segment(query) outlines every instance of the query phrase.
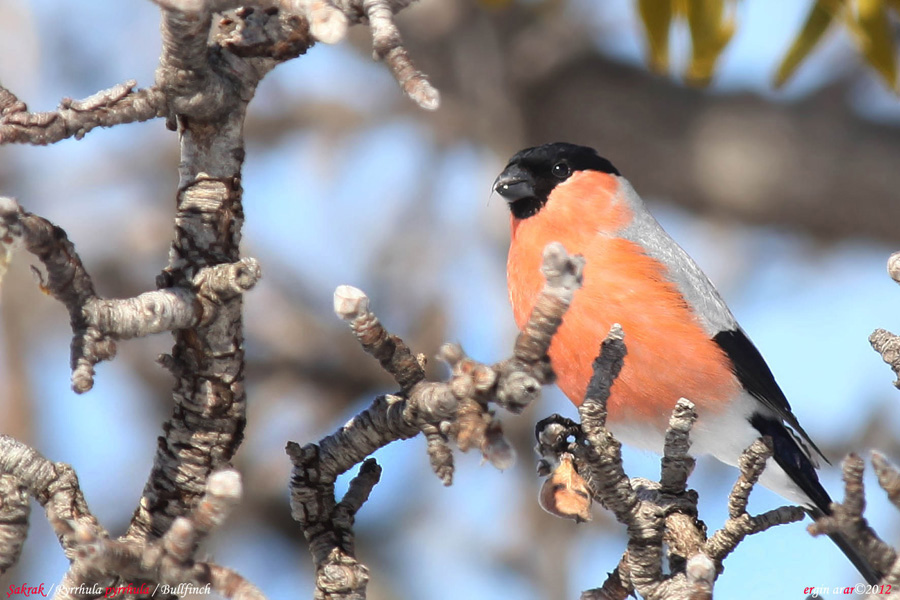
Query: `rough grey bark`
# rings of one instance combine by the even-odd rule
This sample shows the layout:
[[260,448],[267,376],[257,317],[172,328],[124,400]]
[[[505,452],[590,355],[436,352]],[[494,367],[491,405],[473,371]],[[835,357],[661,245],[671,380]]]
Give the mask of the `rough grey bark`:
[[29,497],[27,491],[17,478],[3,473],[0,477],[0,529],[0,573],[4,573],[11,567],[17,563],[27,534],[28,522],[30,511]]
[[[244,156],[243,126],[247,108],[261,79],[278,64],[301,55],[320,37],[335,42],[342,38],[348,25],[369,22],[377,56],[383,58],[407,94],[425,108],[437,107],[438,94],[411,64],[393,20],[394,13],[410,4],[410,0],[282,0],[239,2],[228,0],[159,0],[163,49],[152,87],[138,91],[131,80],[78,102],[64,98],[56,112],[30,113],[14,93],[0,86],[0,143],[48,144],[69,137],[80,138],[92,129],[164,116],[168,127],[178,132],[181,158],[169,263],[157,279],[158,290],[121,300],[99,299],[84,265],[62,229],[23,210],[11,199],[0,199],[0,261],[5,269],[11,246],[20,242],[40,259],[47,271],[46,290],[68,308],[74,336],[72,347],[73,388],[80,393],[92,387],[95,363],[114,357],[116,340],[172,330],[176,339],[171,354],[159,359],[175,378],[172,417],[164,424],[152,470],[126,535],[112,541],[86,509],[70,468],[51,464],[9,438],[2,438],[3,474],[9,474],[45,504],[51,499],[31,481],[30,464],[40,465],[45,478],[67,480],[71,507],[61,517],[49,516],[73,565],[64,582],[66,588],[77,583],[139,581],[209,583],[227,597],[260,597],[259,591],[225,568],[193,561],[199,539],[222,519],[211,514],[222,478],[212,474],[227,469],[241,442],[246,419],[242,307],[241,294],[253,286],[261,274],[256,261],[239,257],[243,219],[241,173]],[[4,527],[4,550],[15,556],[26,532],[23,527]],[[228,493],[228,506],[239,498],[239,485]],[[18,519],[15,502],[9,504],[10,518]]]
[[[0,199],[0,268],[5,267],[11,247],[19,243],[41,260],[48,276],[43,288],[65,305],[71,319],[73,385],[78,392],[91,389],[96,362],[114,357],[116,340],[174,331],[173,353],[160,358],[175,378],[172,415],[163,426],[152,471],[126,535],[113,540],[88,509],[71,466],[52,462],[9,436],[0,437],[0,570],[13,565],[27,533],[27,495],[38,499],[72,564],[56,597],[75,597],[71,587],[101,583],[115,586],[145,583],[208,585],[225,597],[257,599],[263,594],[233,570],[194,558],[201,540],[222,523],[241,495],[240,477],[228,467],[241,442],[245,421],[242,295],[261,277],[258,263],[239,254],[243,219],[241,175],[244,156],[243,123],[258,83],[278,64],[303,54],[315,41],[339,42],[352,24],[368,23],[375,56],[385,62],[405,93],[422,108],[436,109],[440,96],[411,61],[392,17],[412,0],[155,0],[161,9],[163,51],[152,87],[139,90],[131,80],[80,101],[64,99],[56,112],[33,113],[10,91],[0,86],[0,143],[46,144],[104,127],[161,117],[179,135],[181,156],[170,258],[154,290],[126,299],[99,299],[87,270],[63,230],[6,198]],[[394,377],[401,390],[379,398],[345,427],[315,444],[287,445],[294,467],[290,490],[293,514],[303,527],[317,571],[317,598],[363,598],[369,572],[356,558],[353,519],[380,477],[380,467],[367,456],[380,446],[423,433],[434,472],[447,485],[453,480],[452,441],[462,450],[476,448],[498,468],[507,468],[515,457],[491,405],[520,413],[553,378],[546,352],[580,281],[583,262],[551,244],[544,257],[545,288],[509,359],[487,366],[466,357],[458,346],[446,345],[440,355],[453,369],[448,382],[425,381],[422,359],[382,327],[360,291],[342,286],[335,294],[335,308],[365,349]],[[605,402],[626,353],[621,330],[614,330],[602,349],[578,425],[550,418],[554,430],[542,436],[546,455],[568,466],[569,473],[549,495],[575,490],[574,498],[596,498],[627,526],[629,543],[619,566],[602,587],[583,597],[622,597],[636,591],[648,598],[709,598],[722,561],[745,536],[798,518],[798,509],[783,508],[753,518],[746,513],[747,497],[771,451],[762,441],[748,449],[741,462],[741,476],[729,499],[729,521],[708,539],[696,521],[696,497],[685,485],[694,461],[688,456],[690,427],[695,417],[691,403],[680,401],[670,423],[659,484],[625,476],[618,445],[605,426]],[[840,531],[881,556],[890,582],[900,579],[897,555],[862,520],[861,464],[852,458],[847,464],[847,500],[830,521],[820,520],[817,531]],[[880,482],[897,505],[899,474],[881,456],[872,457]],[[334,478],[361,462],[363,466],[340,503],[334,496]],[[664,543],[674,572],[665,573],[662,566]],[[878,350],[894,365],[888,349]]]
[[165,96],[155,88],[135,90],[137,82],[132,80],[97,93],[83,100],[62,99],[58,111],[39,113],[28,113],[26,104],[18,99],[12,92],[0,86],[0,143],[25,143],[46,145],[71,137],[79,139],[96,127],[110,127],[121,124],[148,120],[162,116]]
[[[526,403],[519,399],[513,403],[501,396],[502,381],[519,372],[530,381],[520,392],[527,401],[549,378],[543,358],[580,281],[582,263],[568,258],[560,245],[547,246],[543,270],[548,282],[517,342],[513,358],[488,368],[464,358],[459,348],[444,351],[453,366],[453,377],[446,383],[424,383],[420,363],[400,339],[387,333],[369,308],[367,299],[361,291],[343,285],[335,292],[335,311],[347,322],[360,342],[402,386],[398,394],[382,396],[338,431],[312,445],[287,444],[294,465],[291,488],[293,514],[307,536],[316,569],[316,599],[364,599],[369,571],[355,556],[352,519],[378,479],[381,468],[367,458],[344,500],[338,502],[333,494],[335,477],[361,462],[382,445],[425,433],[434,471],[448,485],[454,468],[448,442],[454,439],[462,450],[477,446],[498,468],[508,466],[508,448],[488,407],[491,402],[518,412]],[[760,440],[746,450],[740,461],[741,475],[729,498],[729,517],[722,529],[707,538],[704,525],[697,520],[697,494],[686,486],[695,461],[689,455],[689,431],[697,416],[692,403],[680,399],[668,426],[660,483],[628,478],[622,466],[621,446],[606,428],[606,401],[626,355],[622,329],[616,324],[602,346],[584,402],[579,408],[582,425],[555,415],[537,424],[538,450],[544,458],[539,469],[549,475],[551,460],[577,472],[555,478],[547,493],[553,499],[585,489],[628,528],[628,546],[619,565],[601,588],[586,591],[581,598],[624,598],[637,591],[643,598],[694,599],[712,598],[713,585],[722,568],[722,561],[748,535],[804,518],[799,507],[783,507],[754,517],[746,513],[748,496],[772,452],[768,442]],[[551,510],[560,516],[585,520],[590,514],[573,510]],[[563,506],[563,501],[549,504],[551,509]],[[665,559],[673,572],[664,572]],[[431,438],[441,451],[433,452]]]
[[286,449],[294,465],[291,481],[292,515],[300,524],[309,543],[316,570],[316,599],[359,600],[364,598],[369,570],[356,559],[352,531],[353,517],[377,481],[381,471],[373,459],[367,459],[344,498],[338,503],[334,494],[334,480],[382,446],[423,433],[427,440],[427,449],[433,470],[446,486],[452,482],[453,468],[451,440],[463,451],[478,447],[485,458],[500,470],[510,467],[515,457],[490,406],[496,405],[518,414],[538,395],[542,385],[553,380],[545,354],[575,291],[580,288],[584,259],[569,256],[560,244],[551,244],[545,249],[542,270],[547,280],[528,322],[516,340],[512,357],[489,367],[468,359],[458,346],[446,346],[441,355],[452,367],[452,377],[446,382],[425,382],[420,358],[414,357],[403,341],[387,332],[369,308],[368,298],[358,289],[343,285],[335,291],[335,312],[348,323],[360,343],[395,379],[402,389],[395,394],[379,396],[368,409],[351,419],[343,428],[314,444],[289,443]]
[[[50,462],[34,450],[6,435],[0,435],[0,555],[0,574],[14,564],[27,532],[28,518],[27,496],[35,498],[45,509],[49,520],[72,564],[61,585],[57,587],[54,596],[57,600],[103,594],[106,586],[127,586],[124,581],[137,588],[141,582],[152,582],[186,590],[207,588],[227,598],[256,600],[264,597],[257,588],[229,569],[213,563],[193,560],[200,541],[223,522],[231,508],[241,499],[241,479],[236,471],[220,471],[209,477],[202,500],[189,515],[178,518],[161,538],[152,542],[142,541],[112,540],[87,507],[74,472],[68,464]],[[86,594],[76,591],[81,586],[91,589],[100,583],[99,592]]]
[[[882,582],[897,586],[900,582],[895,576],[900,570],[898,552],[878,536],[868,523],[863,514],[865,507],[865,490],[863,482],[864,462],[858,455],[850,454],[843,462],[843,476],[845,487],[845,496],[843,502],[832,504],[833,514],[822,516],[809,526],[810,533],[817,536],[822,534],[841,533],[859,549],[874,568],[880,572],[888,574]],[[881,486],[888,494],[894,504],[900,508],[900,474],[880,453],[872,452],[872,461]]]
[[[643,598],[696,600],[712,597],[714,582],[722,570],[722,561],[748,535],[764,531],[775,525],[794,522],[803,518],[804,512],[798,507],[782,507],[757,516],[750,516],[746,511],[748,497],[771,454],[770,444],[761,439],[745,450],[740,460],[741,475],[729,497],[729,517],[722,529],[707,538],[704,525],[698,520],[697,493],[687,488],[687,481],[695,462],[688,454],[690,446],[689,432],[696,418],[693,404],[685,399],[678,400],[667,429],[659,483],[627,476],[622,465],[621,445],[606,427],[606,402],[626,355],[623,330],[616,323],[603,343],[583,402],[579,408],[582,424],[554,415],[538,424],[538,450],[545,460],[554,460],[564,453],[573,456],[577,473],[584,479],[592,497],[614,513],[617,520],[627,527],[628,544],[619,565],[600,588],[584,591],[582,600],[624,598],[636,592]],[[663,567],[667,561],[670,573]]]
[[[900,337],[884,329],[878,328],[869,337],[869,341],[875,351],[879,353],[885,362],[890,366],[897,377],[894,383],[895,387],[900,388]],[[887,265],[888,274],[895,282],[900,283],[900,252],[895,252],[889,257]]]
[[[18,485],[27,490],[28,494],[44,507],[48,519],[51,523],[60,522],[72,523],[81,529],[93,531],[95,536],[102,538],[109,536],[88,508],[79,486],[77,476],[69,465],[61,463],[52,463],[35,450],[6,435],[0,435],[0,475],[12,477],[16,479]],[[64,551],[70,560],[75,556],[79,541],[70,530],[63,531],[57,529],[56,532]],[[23,528],[17,532],[23,536],[20,540],[6,538],[7,547],[1,549],[0,555],[6,556],[16,544],[23,540],[26,530]]]
[[11,243],[21,241],[25,249],[37,256],[47,271],[47,280],[42,285],[45,291],[64,304],[69,312],[73,335],[71,360],[73,389],[80,394],[93,387],[94,365],[103,360],[111,360],[116,354],[116,340],[133,338],[187,328],[208,322],[217,314],[217,306],[224,300],[228,300],[253,287],[260,277],[259,265],[252,259],[244,259],[235,263],[221,264],[205,268],[187,285],[166,288],[123,299],[102,299],[96,295],[92,281],[75,249],[62,229],[42,218],[24,211],[13,199],[0,197],[0,228],[7,232]]

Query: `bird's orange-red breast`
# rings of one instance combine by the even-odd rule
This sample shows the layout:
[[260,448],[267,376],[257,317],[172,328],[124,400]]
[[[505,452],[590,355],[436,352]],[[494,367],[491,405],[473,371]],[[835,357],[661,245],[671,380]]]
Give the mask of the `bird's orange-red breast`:
[[[494,184],[494,190],[508,201],[511,214],[511,240],[507,268],[509,293],[516,323],[522,328],[544,283],[539,269],[544,246],[560,241],[567,251],[585,256],[583,287],[577,291],[548,352],[559,386],[571,401],[580,406],[592,374],[592,363],[613,323],[621,324],[628,349],[621,372],[613,384],[608,401],[608,426],[622,442],[661,452],[668,420],[679,397],[693,401],[699,417],[691,433],[693,454],[710,454],[735,466],[742,451],[761,435],[771,436],[775,453],[759,482],[804,507],[814,516],[830,513],[830,499],[815,473],[821,453],[800,425],[762,356],[740,327],[717,290],[693,260],[673,241],[647,210],[640,197],[614,167],[590,148],[560,142],[527,149],[515,154]],[[844,537],[831,536],[871,584],[881,578]]]
[[[676,285],[667,278],[664,265],[647,255],[638,243],[614,235],[633,220],[632,209],[617,197],[619,185],[617,176],[589,170],[574,172],[564,185],[554,190],[553,199],[531,218],[521,219],[511,214],[511,244],[508,261],[508,286],[517,325],[522,328],[544,283],[539,267],[543,247],[556,240],[569,250],[589,257],[584,269],[583,292],[576,294],[549,351],[561,390],[576,404],[581,403],[592,374],[591,362],[611,326],[618,321],[628,337],[628,355],[608,403],[610,421],[640,421],[664,428],[678,398],[694,398],[699,410],[705,413],[722,411],[739,391],[738,382],[722,349],[712,340],[684,300]],[[590,210],[585,210],[584,198],[591,198]]]

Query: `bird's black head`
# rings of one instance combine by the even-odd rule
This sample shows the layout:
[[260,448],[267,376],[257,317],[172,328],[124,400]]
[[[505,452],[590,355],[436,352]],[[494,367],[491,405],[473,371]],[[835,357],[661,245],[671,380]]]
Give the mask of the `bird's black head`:
[[594,170],[619,176],[618,170],[606,159],[599,156],[593,148],[566,143],[558,142],[525,149],[519,152],[512,157],[504,170],[494,182],[493,190],[506,199],[513,215],[520,220],[535,215],[546,203],[550,194],[556,185],[565,181],[576,171]]

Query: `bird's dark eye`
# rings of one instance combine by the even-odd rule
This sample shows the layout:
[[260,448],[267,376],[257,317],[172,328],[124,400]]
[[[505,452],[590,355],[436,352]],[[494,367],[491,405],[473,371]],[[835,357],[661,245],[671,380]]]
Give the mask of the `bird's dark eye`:
[[554,164],[551,170],[552,174],[556,177],[560,179],[565,179],[571,174],[571,170],[568,164],[564,162],[559,162]]

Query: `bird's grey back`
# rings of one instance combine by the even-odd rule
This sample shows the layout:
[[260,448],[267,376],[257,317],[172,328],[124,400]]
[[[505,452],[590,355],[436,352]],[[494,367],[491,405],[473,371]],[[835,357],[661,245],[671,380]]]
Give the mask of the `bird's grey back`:
[[707,276],[693,260],[664,230],[646,208],[643,201],[626,179],[619,177],[621,197],[633,211],[634,219],[619,233],[622,237],[641,245],[646,253],[666,266],[670,280],[674,282],[711,337],[720,332],[738,329],[738,324],[722,298]]

